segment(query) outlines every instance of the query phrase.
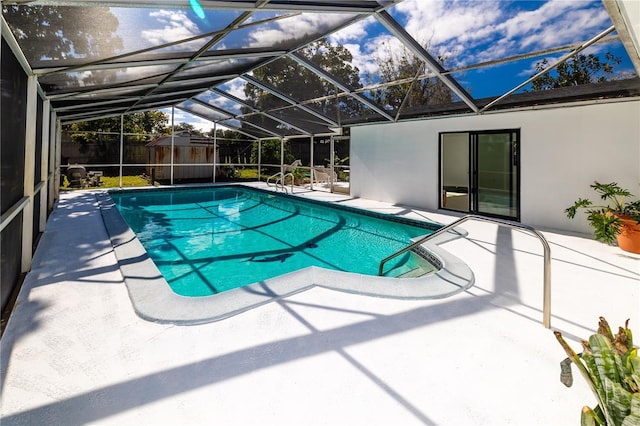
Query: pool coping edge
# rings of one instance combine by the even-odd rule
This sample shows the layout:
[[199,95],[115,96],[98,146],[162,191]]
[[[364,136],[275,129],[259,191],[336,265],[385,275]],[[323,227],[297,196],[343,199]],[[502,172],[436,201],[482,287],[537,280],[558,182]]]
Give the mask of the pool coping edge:
[[[120,214],[108,191],[95,192],[101,215],[115,254],[133,306],[137,315],[148,321],[181,325],[194,325],[222,320],[281,298],[305,291],[317,286],[338,291],[368,296],[387,298],[416,300],[445,298],[466,290],[474,284],[474,274],[464,262],[438,246],[443,242],[466,236],[466,231],[458,228],[458,235],[445,234],[430,241],[423,246],[441,261],[442,268],[429,275],[415,278],[400,278],[373,276],[330,270],[313,266],[239,288],[204,297],[188,297],[175,294],[134,233]],[[402,285],[397,284],[402,280]]]

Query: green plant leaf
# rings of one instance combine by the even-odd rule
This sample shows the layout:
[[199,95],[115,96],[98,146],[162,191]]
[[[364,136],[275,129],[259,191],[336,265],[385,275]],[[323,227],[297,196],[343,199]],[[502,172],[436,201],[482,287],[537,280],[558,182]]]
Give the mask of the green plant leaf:
[[640,223],[640,200],[638,200],[631,203],[627,203],[624,207],[622,213],[628,215],[634,220],[639,223]]
[[630,352],[628,359],[628,363],[630,364],[630,369],[634,369],[635,374],[640,374],[640,358],[637,353],[638,349],[634,347]]
[[598,407],[600,408],[601,416],[607,421],[604,423],[614,424],[612,418],[607,409],[607,391],[605,384],[606,376],[600,372],[595,358],[592,353],[588,342],[582,342],[585,349],[581,357],[585,364],[587,373],[584,377],[587,378],[592,390],[598,401]]
[[583,406],[581,413],[581,423],[580,421],[581,426],[597,426],[595,425],[607,426],[601,415],[601,412],[598,407],[594,410],[587,406]]
[[619,327],[615,336],[606,320],[601,316],[597,333],[590,336],[588,341],[582,341],[583,353],[578,356],[564,340],[560,332],[553,332],[569,357],[560,364],[565,368],[569,359],[575,364],[587,382],[597,399],[598,404],[593,410],[588,407],[583,408],[581,416],[581,425],[640,426],[640,359],[638,355],[639,349],[632,346],[633,341],[631,331],[628,327],[628,319],[623,328]]
[[600,193],[601,199],[606,200],[610,200],[615,203],[617,199],[632,196],[632,194],[627,190],[619,187],[617,183],[614,182],[603,184],[596,181],[591,186],[595,191]]
[[621,425],[623,421],[630,413],[631,399],[632,394],[623,388],[620,383],[612,381],[606,376],[603,381],[605,390],[606,400],[605,405],[602,407],[608,422],[613,425]]
[[595,205],[588,199],[579,198],[574,205],[564,210],[568,218],[574,218],[579,209],[585,209],[589,223],[594,229],[594,237],[599,241],[609,244],[613,244],[621,230],[622,224],[619,218],[610,214],[613,213],[629,216],[634,220],[640,224],[640,199],[633,202],[626,202],[625,197],[634,197],[628,190],[620,187],[616,182],[606,183],[602,183],[596,181],[591,186],[599,195],[602,200],[607,201],[601,205]]
[[636,393],[631,396],[630,413],[624,419],[621,426],[636,426],[640,425],[640,393]]
[[613,244],[616,240],[617,236],[621,231],[621,222],[619,218],[613,215],[608,215],[601,211],[591,211],[588,216],[588,220],[594,229],[594,237],[599,241],[609,244]]
[[574,218],[576,213],[578,209],[582,208],[586,208],[592,205],[592,203],[590,200],[586,199],[579,198],[574,204],[574,205],[566,209],[565,210],[566,215],[570,218]]
[[567,355],[573,362],[589,386],[600,404],[604,403],[604,389],[601,381],[597,375],[597,367],[588,347],[588,342],[582,342],[585,346],[585,350],[581,356],[578,356],[572,348],[566,342],[559,331],[554,331],[554,334]]
[[634,392],[640,392],[640,358],[638,355],[638,349],[633,347],[628,353],[623,356],[623,361],[628,372],[628,376],[625,378],[628,385],[630,389]]
[[590,348],[591,347],[600,378],[606,377],[610,380],[616,383],[620,383],[620,377],[615,358],[613,347],[609,339],[600,334],[594,334],[589,339]]

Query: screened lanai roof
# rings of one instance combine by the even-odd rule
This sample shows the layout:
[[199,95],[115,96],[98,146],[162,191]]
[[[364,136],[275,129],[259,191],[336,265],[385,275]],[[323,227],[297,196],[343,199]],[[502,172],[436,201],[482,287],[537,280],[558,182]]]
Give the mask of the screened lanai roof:
[[[36,75],[41,91],[63,123],[163,108],[173,107],[257,138],[327,134],[341,127],[364,122],[388,121],[447,114],[472,114],[544,103],[640,95],[638,41],[624,11],[624,1],[551,1],[368,0],[302,1],[268,0],[246,1],[169,0],[165,1],[78,1],[3,1],[3,34],[29,74]],[[552,75],[567,58],[581,54],[614,67],[592,72],[592,84],[552,89],[547,85],[535,85],[535,76]]]

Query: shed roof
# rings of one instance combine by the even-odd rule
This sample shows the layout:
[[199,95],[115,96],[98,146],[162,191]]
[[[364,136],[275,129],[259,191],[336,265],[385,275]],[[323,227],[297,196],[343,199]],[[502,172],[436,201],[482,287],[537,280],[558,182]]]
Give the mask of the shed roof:
[[165,146],[170,146],[173,144],[175,146],[210,146],[213,148],[214,144],[213,140],[206,138],[198,136],[193,136],[187,133],[183,134],[175,135],[174,137],[165,135],[157,137],[150,142],[145,145],[147,147]]

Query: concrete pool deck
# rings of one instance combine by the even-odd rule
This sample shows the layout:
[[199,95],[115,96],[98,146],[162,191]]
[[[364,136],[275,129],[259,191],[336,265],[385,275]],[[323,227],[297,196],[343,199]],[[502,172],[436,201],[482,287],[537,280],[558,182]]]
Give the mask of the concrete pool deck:
[[[446,299],[413,301],[366,297],[315,287],[215,323],[181,326],[148,322],[135,315],[98,208],[95,192],[83,191],[62,194],[50,218],[0,344],[1,380],[0,424],[131,424],[313,425],[318,424],[357,425],[578,424],[582,405],[594,405],[594,398],[574,367],[574,386],[568,390],[559,382],[560,362],[565,356],[552,332],[542,326],[542,247],[538,240],[522,232],[479,222],[464,223],[468,237],[447,242],[444,247],[468,264],[476,275],[474,287]],[[598,316],[604,315],[615,329],[630,317],[630,328],[640,334],[640,257],[583,237],[543,231],[552,246],[552,329],[560,330],[574,348],[597,327]],[[447,224],[458,218],[443,212],[428,212],[336,194],[306,191],[296,194]]]

